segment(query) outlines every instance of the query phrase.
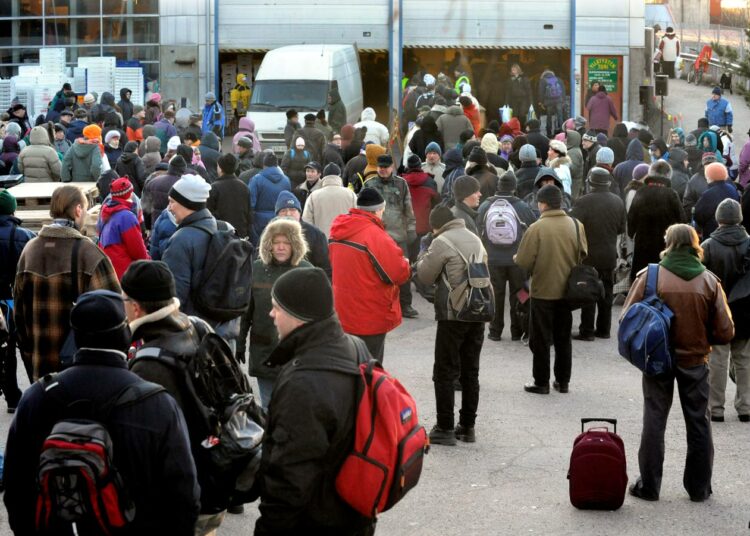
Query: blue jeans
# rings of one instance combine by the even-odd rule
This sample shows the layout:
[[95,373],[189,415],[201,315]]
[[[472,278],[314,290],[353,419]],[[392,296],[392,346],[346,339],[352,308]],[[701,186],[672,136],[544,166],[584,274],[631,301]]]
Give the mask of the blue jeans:
[[268,409],[270,402],[274,386],[275,380],[266,378],[262,378],[258,377],[257,379],[259,387],[259,395],[261,404],[264,410],[268,411]]

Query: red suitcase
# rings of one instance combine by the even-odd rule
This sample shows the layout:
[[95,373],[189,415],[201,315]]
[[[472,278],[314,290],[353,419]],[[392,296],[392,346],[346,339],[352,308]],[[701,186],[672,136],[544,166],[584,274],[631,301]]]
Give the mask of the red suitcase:
[[[574,507],[581,509],[618,510],[623,504],[627,486],[626,456],[623,442],[616,432],[617,419],[597,418],[583,418],[581,422],[581,434],[575,439],[568,472],[570,501]],[[584,431],[584,425],[590,422],[605,422],[613,424],[614,432],[610,432],[607,427],[595,427]]]

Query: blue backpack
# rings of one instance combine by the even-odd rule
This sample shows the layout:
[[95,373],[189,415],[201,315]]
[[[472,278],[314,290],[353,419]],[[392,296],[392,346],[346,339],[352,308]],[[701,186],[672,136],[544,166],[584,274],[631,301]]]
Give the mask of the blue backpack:
[[648,268],[646,286],[642,301],[632,304],[621,321],[618,330],[618,349],[620,354],[645,374],[651,376],[669,372],[673,367],[669,336],[670,325],[674,315],[673,311],[663,302],[656,292],[657,287],[659,264],[649,264]]
[[550,77],[546,78],[546,83],[544,93],[545,100],[555,100],[559,99],[563,97],[563,90],[561,85],[559,81],[554,75]]

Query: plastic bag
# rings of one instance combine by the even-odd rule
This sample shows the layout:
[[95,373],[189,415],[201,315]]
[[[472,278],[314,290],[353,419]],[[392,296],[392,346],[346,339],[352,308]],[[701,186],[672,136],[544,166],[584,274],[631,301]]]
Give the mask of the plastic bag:
[[512,109],[507,105],[503,105],[499,110],[502,124],[503,123],[507,123],[512,117]]
[[537,119],[537,116],[534,108],[532,104],[530,106],[527,113],[527,122],[533,119]]

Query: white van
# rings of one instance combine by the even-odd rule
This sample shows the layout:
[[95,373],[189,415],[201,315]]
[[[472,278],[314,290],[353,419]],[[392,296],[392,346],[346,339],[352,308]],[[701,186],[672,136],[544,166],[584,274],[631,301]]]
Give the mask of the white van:
[[287,110],[294,109],[298,112],[300,124],[304,124],[303,116],[308,113],[316,113],[321,109],[328,109],[328,92],[336,86],[346,110],[347,122],[352,124],[358,121],[363,107],[362,81],[357,50],[353,45],[322,45],[297,45],[278,48],[270,51],[265,55],[256,77],[247,116],[253,120],[263,149],[270,149],[277,153],[284,153],[287,149],[284,137]]

